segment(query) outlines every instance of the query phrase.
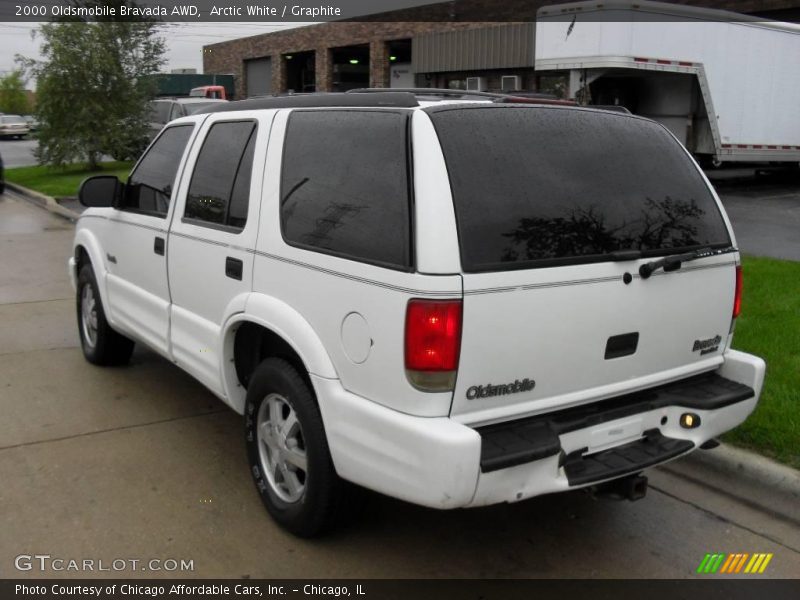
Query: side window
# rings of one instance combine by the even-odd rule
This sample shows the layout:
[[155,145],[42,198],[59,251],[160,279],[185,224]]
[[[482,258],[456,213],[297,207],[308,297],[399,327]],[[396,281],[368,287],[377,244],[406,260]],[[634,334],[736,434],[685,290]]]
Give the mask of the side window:
[[354,110],[318,111],[293,111],[287,127],[281,182],[281,227],[286,242],[292,245],[365,262],[408,270],[411,265],[410,201],[407,136],[407,115],[400,112]]
[[249,201],[251,176],[255,141],[256,123],[252,121],[240,121],[236,122],[219,122],[212,126],[204,142],[196,162],[187,197],[184,218],[206,224],[232,227],[240,230],[245,226]]
[[193,125],[182,125],[165,129],[145,154],[129,178],[124,197],[120,209],[146,213],[165,218],[170,203],[178,167],[193,129]]
[[172,106],[169,117],[169,121],[185,116],[182,114],[181,105],[178,103],[174,103]]

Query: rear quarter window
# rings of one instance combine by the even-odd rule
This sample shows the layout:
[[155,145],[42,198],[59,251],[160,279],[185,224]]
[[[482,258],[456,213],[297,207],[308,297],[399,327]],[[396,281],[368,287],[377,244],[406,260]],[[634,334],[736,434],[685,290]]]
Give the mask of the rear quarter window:
[[659,125],[648,120],[607,112],[546,107],[506,106],[431,110],[431,117],[443,148],[454,199],[463,268],[468,272],[515,269],[608,260],[611,252],[638,249],[646,257],[703,247],[730,246],[728,231],[714,199],[697,170],[678,142]]
[[293,111],[287,126],[281,181],[281,227],[284,238],[289,245],[406,271],[411,266],[410,196],[407,137],[408,114],[388,111],[342,110]]

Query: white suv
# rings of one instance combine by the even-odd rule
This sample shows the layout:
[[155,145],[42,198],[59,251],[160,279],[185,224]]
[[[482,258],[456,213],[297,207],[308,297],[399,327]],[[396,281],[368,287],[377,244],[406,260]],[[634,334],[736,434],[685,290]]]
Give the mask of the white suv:
[[443,509],[517,501],[541,494],[590,487],[634,499],[644,494],[643,469],[686,454],[742,422],[756,406],[766,369],[762,360],[730,348],[740,304],[741,274],[733,233],[714,189],[679,142],[662,125],[629,114],[502,97],[439,99],[400,91],[265,98],[229,103],[170,123],[146,151],[124,185],[109,176],[84,181],[80,199],[88,208],[78,222],[69,271],[76,289],[80,337],[87,360],[102,365],[126,363],[137,340],[189,372],[243,417],[249,466],[266,507],[279,523],[297,535],[313,536],[331,523],[355,484],[417,504]]

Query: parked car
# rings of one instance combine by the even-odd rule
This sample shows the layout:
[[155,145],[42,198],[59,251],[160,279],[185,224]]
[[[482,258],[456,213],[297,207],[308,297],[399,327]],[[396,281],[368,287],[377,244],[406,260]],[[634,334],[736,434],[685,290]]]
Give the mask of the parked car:
[[740,255],[722,204],[698,165],[670,132],[657,122],[625,113],[486,95],[476,100],[431,99],[429,90],[414,93],[373,92],[260,98],[219,105],[169,123],[134,168],[126,185],[107,175],[85,180],[79,198],[87,208],[78,222],[69,272],[76,293],[79,336],[86,360],[99,365],[125,364],[139,341],[190,373],[244,418],[245,446],[256,488],[269,513],[289,531],[308,537],[326,529],[360,486],[407,501],[440,509],[479,506],[587,487],[635,500],[646,491],[645,469],[712,445],[714,438],[742,423],[757,405],[765,372],[765,361],[730,347],[743,292]]
[[202,98],[176,98],[172,99],[161,99],[150,101],[151,112],[150,121],[150,139],[155,138],[165,124],[175,119],[194,114],[210,106],[215,103],[226,102],[226,100]]
[[0,117],[0,138],[12,138],[21,139],[29,133],[29,127],[24,118],[18,115],[2,114]]
[[23,115],[22,117],[28,125],[30,132],[35,132],[38,128],[38,120],[32,115]]

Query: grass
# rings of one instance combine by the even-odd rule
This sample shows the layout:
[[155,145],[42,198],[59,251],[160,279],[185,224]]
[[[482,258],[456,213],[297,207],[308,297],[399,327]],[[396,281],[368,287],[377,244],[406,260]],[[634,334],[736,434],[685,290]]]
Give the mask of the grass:
[[765,384],[759,404],[747,421],[723,437],[725,441],[757,451],[796,468],[800,468],[800,262],[786,261],[764,258],[744,257],[743,262],[744,287],[742,312],[737,321],[733,346],[737,349],[757,355],[767,360],[767,372]]
[[95,175],[115,175],[125,182],[133,162],[107,162],[101,164],[99,170],[89,171],[84,164],[69,165],[64,167],[38,166],[12,168],[6,169],[5,176],[6,180],[53,197],[73,197],[77,195],[79,185],[85,178]]

